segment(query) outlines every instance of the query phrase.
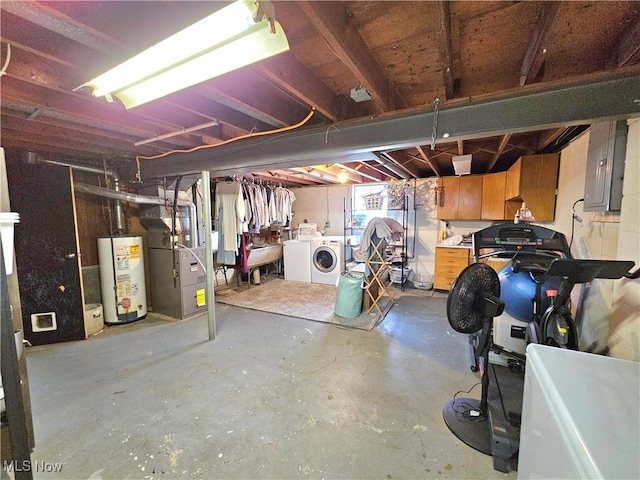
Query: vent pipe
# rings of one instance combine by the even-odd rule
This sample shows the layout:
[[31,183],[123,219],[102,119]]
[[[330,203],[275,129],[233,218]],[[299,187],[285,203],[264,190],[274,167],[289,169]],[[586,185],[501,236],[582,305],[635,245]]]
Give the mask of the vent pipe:
[[[120,191],[111,190],[106,188],[74,182],[74,188],[80,192],[104,197],[116,200],[129,202],[139,204],[149,204],[166,206],[166,202],[163,198],[129,193]],[[177,206],[187,206],[189,213],[189,219],[192,230],[194,230],[190,236],[190,248],[197,247],[196,241],[195,228],[197,220],[196,207],[195,203],[187,200],[177,199]]]
[[[34,152],[28,151],[25,156],[26,162],[31,164],[42,163],[60,166],[68,167],[72,169],[96,174],[105,175],[111,178],[114,186],[114,191],[120,192],[120,181],[118,173],[114,170],[104,169],[89,166],[81,165],[55,160],[51,160],[43,158]],[[116,231],[119,233],[124,233],[125,229],[124,215],[121,202],[116,198],[115,207]]]

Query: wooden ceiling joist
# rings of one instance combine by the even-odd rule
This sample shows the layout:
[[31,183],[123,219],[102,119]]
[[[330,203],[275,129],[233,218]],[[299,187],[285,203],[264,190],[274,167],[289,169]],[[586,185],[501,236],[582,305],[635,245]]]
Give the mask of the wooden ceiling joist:
[[375,101],[386,111],[406,107],[407,103],[398,90],[394,83],[384,76],[383,71],[357,29],[349,23],[343,2],[332,2],[300,1],[298,5],[343,64],[351,71],[356,79],[372,93]]
[[253,67],[260,75],[294,97],[315,109],[331,121],[341,120],[337,113],[345,109],[339,106],[340,101],[327,86],[323,83],[308,69],[291,55],[285,54],[266,60]]
[[545,41],[552,24],[558,8],[561,2],[542,2],[542,10],[525,54],[520,71],[520,87],[532,82],[536,77],[544,61],[546,53]]
[[305,186],[320,185],[320,182],[315,180],[311,180],[297,176],[291,175],[290,172],[282,170],[274,170],[276,171],[260,172],[254,174],[255,177],[271,183],[281,183],[283,184]]
[[504,134],[501,139],[496,152],[491,159],[487,167],[487,171],[490,172],[493,168],[500,157],[504,151],[511,137],[511,134]]
[[[336,166],[354,174],[358,175],[358,179],[363,177],[373,181],[380,181],[380,178],[374,176],[362,171],[362,166],[358,164],[356,168],[353,168],[345,164],[335,163]],[[357,167],[361,168],[360,171]],[[361,179],[360,181],[357,183],[361,183]]]
[[429,156],[421,146],[417,146],[416,148],[419,153],[421,158],[425,161],[438,177],[442,176],[440,169],[435,162],[432,161]]
[[538,143],[537,148],[541,150],[547,147],[559,137],[566,129],[565,127],[561,127],[553,130],[546,134],[541,136]]
[[449,1],[436,1],[440,26],[440,50],[444,87],[446,99],[452,99],[454,96],[454,68],[452,42],[451,27],[451,19]]
[[635,56],[640,52],[640,19],[636,18],[635,21],[632,21],[630,26],[624,33],[616,49],[616,62],[618,67],[621,67],[625,65]]

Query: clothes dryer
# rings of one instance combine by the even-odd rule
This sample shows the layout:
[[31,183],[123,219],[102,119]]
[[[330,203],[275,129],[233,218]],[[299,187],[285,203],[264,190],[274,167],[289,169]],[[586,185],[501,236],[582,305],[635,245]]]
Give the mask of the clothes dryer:
[[285,280],[297,281],[300,282],[311,283],[311,250],[310,241],[288,240],[283,242],[284,276]]
[[322,237],[311,240],[311,282],[314,283],[336,285],[343,267],[344,249],[342,239]]

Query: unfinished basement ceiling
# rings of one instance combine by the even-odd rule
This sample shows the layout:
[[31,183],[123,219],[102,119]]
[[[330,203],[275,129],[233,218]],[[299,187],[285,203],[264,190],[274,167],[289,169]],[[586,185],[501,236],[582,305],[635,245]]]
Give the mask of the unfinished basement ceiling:
[[[196,167],[210,170],[213,176],[251,172],[258,178],[294,185],[334,184],[341,169],[349,173],[349,183],[454,175],[452,156],[473,154],[472,174],[506,170],[520,155],[557,151],[587,126],[583,121],[595,118],[623,118],[640,114],[640,105],[620,107],[608,99],[591,111],[572,110],[576,103],[591,103],[594,90],[579,90],[583,98],[571,98],[572,87],[599,83],[610,89],[618,85],[610,80],[631,79],[621,93],[631,105],[640,95],[640,2],[444,2],[436,1],[274,2],[277,17],[288,37],[291,51],[128,111],[120,104],[92,98],[88,91],[73,89],[140,51],[223,6],[229,2],[78,1],[74,2],[4,1],[0,5],[2,65],[11,44],[11,55],[1,85],[1,141],[4,148],[32,151],[46,157],[102,166],[105,161],[127,172],[136,172],[136,156],[147,157],[219,143],[255,132],[265,132],[300,123],[315,108],[307,123],[278,137],[288,155],[279,162],[267,136],[260,137],[266,148],[258,148],[256,138],[186,154],[172,154],[160,159],[140,159],[142,177],[176,173]],[[314,135],[327,143],[344,132],[343,151],[313,147],[319,154],[307,156],[305,139]],[[504,109],[505,119],[522,109],[523,124],[516,129],[499,114],[487,119],[489,109],[463,110],[469,106],[486,104]],[[536,113],[536,107],[552,97],[532,97],[521,103],[499,102],[550,91],[563,92],[551,107]],[[404,142],[401,135],[413,114],[421,121],[421,133]],[[350,96],[353,88],[365,89],[373,99],[356,103]],[[396,129],[399,139],[378,144],[373,137]],[[477,127],[463,135],[454,130],[465,119]],[[364,142],[348,135],[354,125],[363,127]],[[441,120],[433,143],[434,119]],[[442,137],[451,128],[450,140]]]

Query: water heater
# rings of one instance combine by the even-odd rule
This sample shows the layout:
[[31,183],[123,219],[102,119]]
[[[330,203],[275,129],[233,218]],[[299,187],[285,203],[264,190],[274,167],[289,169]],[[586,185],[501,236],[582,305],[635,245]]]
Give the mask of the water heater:
[[105,237],[98,238],[98,250],[101,290],[104,318],[104,322],[108,324],[117,324],[128,323],[143,318],[147,313],[147,309],[144,262],[142,236],[124,235],[123,236]]

